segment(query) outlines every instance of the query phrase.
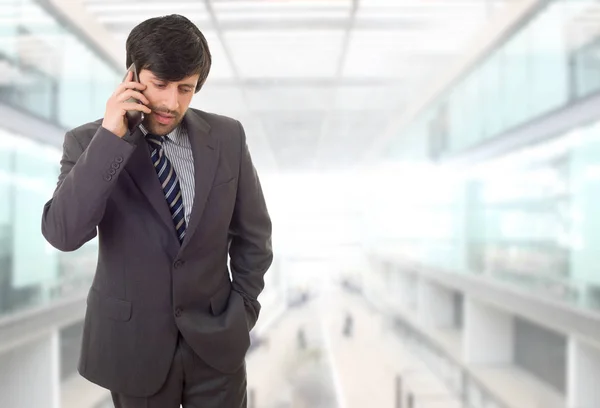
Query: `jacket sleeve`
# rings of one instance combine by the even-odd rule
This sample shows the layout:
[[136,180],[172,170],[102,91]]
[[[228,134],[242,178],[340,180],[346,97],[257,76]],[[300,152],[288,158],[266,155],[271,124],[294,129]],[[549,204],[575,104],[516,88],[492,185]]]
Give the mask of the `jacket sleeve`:
[[107,201],[116,184],[117,179],[135,148],[134,144],[125,141],[103,127],[99,127],[88,146],[84,148],[72,130],[66,133],[63,146],[63,155],[60,163],[61,167],[57,185],[52,198],[46,203],[43,209],[41,227],[43,236],[54,247],[62,251],[74,251],[92,239],[97,235],[97,227],[103,217]]
[[264,276],[271,265],[273,259],[272,242],[272,226],[258,175],[252,161],[247,145],[245,133],[242,125],[238,122],[241,134],[241,156],[237,195],[232,221],[230,228],[231,242],[229,250],[233,289],[242,295],[247,310],[250,314],[249,328],[254,326],[258,317],[261,306],[257,299],[264,287]]

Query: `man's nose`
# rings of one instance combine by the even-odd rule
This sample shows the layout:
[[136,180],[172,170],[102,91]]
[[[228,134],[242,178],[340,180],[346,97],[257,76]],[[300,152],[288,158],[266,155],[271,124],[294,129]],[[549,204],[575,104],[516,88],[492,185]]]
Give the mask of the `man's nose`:
[[178,90],[179,89],[176,88],[169,90],[167,95],[166,96],[165,104],[167,108],[171,111],[177,111],[178,107],[179,107],[178,100]]

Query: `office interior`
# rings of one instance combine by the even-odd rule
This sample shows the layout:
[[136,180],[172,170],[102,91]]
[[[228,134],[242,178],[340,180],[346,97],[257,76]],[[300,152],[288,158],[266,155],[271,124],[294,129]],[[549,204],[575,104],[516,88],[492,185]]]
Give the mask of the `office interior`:
[[109,392],[85,380],[76,372],[87,295],[98,259],[95,239],[74,252],[60,252],[45,242],[40,229],[42,207],[56,188],[65,131],[103,116],[106,100],[125,75],[125,40],[132,27],[149,17],[177,13],[192,19],[207,37],[213,60],[210,76],[190,107],[237,118],[244,125],[252,158],[262,182],[273,223],[274,262],[266,276],[261,312],[247,356],[249,408],[600,408],[600,273],[595,261],[600,253],[600,62],[600,2],[593,0],[176,0],[4,0],[0,2],[0,408],[112,408]]

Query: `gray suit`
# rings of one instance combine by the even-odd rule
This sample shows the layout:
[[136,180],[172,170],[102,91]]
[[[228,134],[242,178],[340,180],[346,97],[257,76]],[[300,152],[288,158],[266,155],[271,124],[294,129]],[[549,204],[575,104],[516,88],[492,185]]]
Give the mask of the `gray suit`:
[[[190,221],[183,245],[178,241],[167,204],[149,156],[149,150],[139,129],[131,135],[132,144],[101,127],[101,120],[83,125],[66,133],[58,185],[52,198],[43,208],[42,231],[49,243],[61,251],[74,251],[98,234],[99,252],[97,270],[88,296],[79,371],[83,377],[112,391],[138,397],[146,397],[158,391],[167,377],[180,333],[199,358],[221,373],[234,373],[242,366],[249,344],[249,332],[256,323],[261,307],[257,299],[264,287],[264,275],[272,263],[271,223],[258,177],[252,163],[241,124],[233,119],[189,108],[184,118],[193,150],[195,173],[195,196]],[[233,280],[229,279],[228,254]]]

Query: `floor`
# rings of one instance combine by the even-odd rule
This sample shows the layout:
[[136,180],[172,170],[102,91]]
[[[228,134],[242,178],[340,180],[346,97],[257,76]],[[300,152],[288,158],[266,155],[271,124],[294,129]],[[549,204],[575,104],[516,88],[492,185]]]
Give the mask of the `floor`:
[[[358,298],[334,287],[322,289],[319,296],[286,312],[285,316],[269,331],[266,344],[256,349],[248,358],[248,379],[250,398],[249,408],[297,408],[312,407],[343,408],[383,408],[408,407],[407,400],[409,392],[415,401],[414,408],[461,408],[460,404],[439,379],[428,370],[426,366],[401,344],[385,318]],[[400,388],[404,391],[402,396],[398,396]],[[351,315],[351,325],[348,319]]]

